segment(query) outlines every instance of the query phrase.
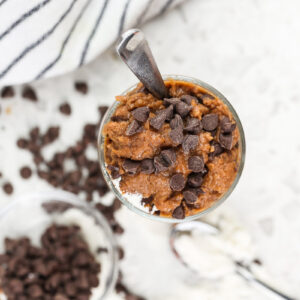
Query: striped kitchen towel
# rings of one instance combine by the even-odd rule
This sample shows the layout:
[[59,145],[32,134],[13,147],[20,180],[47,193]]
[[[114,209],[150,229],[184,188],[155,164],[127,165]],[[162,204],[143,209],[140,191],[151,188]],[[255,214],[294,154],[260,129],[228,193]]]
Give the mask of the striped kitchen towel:
[[119,35],[127,28],[136,27],[156,16],[162,15],[167,10],[182,2],[182,0],[63,0],[0,0],[0,85],[15,84],[58,75],[72,70],[92,60],[114,42]]

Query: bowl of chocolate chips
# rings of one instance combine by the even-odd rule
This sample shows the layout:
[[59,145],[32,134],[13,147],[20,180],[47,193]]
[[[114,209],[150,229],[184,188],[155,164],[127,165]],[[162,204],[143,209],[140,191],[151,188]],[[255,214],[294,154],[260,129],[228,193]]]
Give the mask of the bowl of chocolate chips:
[[32,300],[36,299],[51,300],[93,300],[106,299],[116,282],[117,272],[117,248],[113,234],[104,216],[87,204],[77,198],[71,193],[57,191],[25,195],[14,201],[0,212],[0,299],[15,300]]
[[196,219],[218,206],[227,199],[237,184],[242,173],[245,157],[245,141],[244,132],[238,116],[231,104],[222,94],[209,85],[197,79],[183,76],[171,75],[164,77],[164,82],[168,92],[168,98],[159,99],[154,96],[140,83],[132,87],[119,96],[107,112],[102,121],[98,139],[99,161],[105,179],[110,187],[123,204],[138,214],[153,219],[168,222],[181,222]]

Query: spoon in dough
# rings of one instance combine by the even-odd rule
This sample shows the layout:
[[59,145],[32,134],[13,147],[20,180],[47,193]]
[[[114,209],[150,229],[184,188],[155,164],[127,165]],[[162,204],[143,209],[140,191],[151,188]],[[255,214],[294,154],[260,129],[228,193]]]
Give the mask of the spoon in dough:
[[116,50],[122,59],[127,65],[130,69],[135,75],[144,85],[156,98],[161,99],[168,97],[168,91],[164,84],[163,80],[153,56],[147,41],[144,36],[143,32],[138,29],[131,29],[123,33],[119,41],[118,41]]
[[[180,223],[172,227],[170,234],[170,240],[169,240],[172,252],[174,253],[176,257],[184,266],[190,270],[195,273],[196,272],[200,274],[200,271],[196,270],[190,265],[184,259],[179,253],[176,248],[175,242],[177,238],[181,235],[191,235],[193,231],[206,235],[218,235],[221,231],[216,227],[203,221],[191,221],[193,222]],[[294,298],[292,298],[286,295],[257,278],[255,276],[251,271],[249,267],[237,261],[234,261],[235,268],[235,272],[240,276],[250,283],[260,287],[268,291],[274,295],[278,299],[293,300],[297,300]]]

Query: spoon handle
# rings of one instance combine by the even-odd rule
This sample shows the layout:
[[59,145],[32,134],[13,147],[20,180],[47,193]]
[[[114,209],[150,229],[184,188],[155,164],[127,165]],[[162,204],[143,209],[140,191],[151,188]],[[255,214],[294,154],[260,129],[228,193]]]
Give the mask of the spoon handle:
[[117,51],[122,59],[136,76],[153,95],[158,98],[161,99],[168,97],[168,92],[158,68],[151,51],[147,41],[144,36],[143,32],[138,29],[131,29],[123,33],[117,46]]
[[268,284],[255,277],[253,273],[246,267],[238,263],[237,262],[236,267],[237,267],[236,272],[242,277],[246,280],[255,284],[261,287],[277,296],[277,298],[281,299],[290,300],[297,300],[294,298],[292,298],[284,294]]

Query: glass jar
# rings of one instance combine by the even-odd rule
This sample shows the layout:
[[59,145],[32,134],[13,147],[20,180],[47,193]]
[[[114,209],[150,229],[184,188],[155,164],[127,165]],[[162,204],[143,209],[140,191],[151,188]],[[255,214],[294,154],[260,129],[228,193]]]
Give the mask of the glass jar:
[[[103,117],[98,136],[98,150],[100,166],[104,177],[108,185],[119,200],[128,208],[134,212],[149,219],[173,223],[185,222],[197,219],[207,213],[211,211],[224,202],[229,196],[237,185],[243,170],[245,159],[245,152],[246,148],[245,139],[243,128],[239,118],[233,107],[224,95],[208,84],[198,79],[179,75],[166,75],[162,77],[165,81],[170,79],[175,80],[189,82],[199,86],[211,92],[221,100],[228,108],[232,114],[236,123],[239,133],[239,156],[240,164],[235,178],[229,189],[216,201],[208,208],[194,215],[188,216],[181,220],[167,217],[154,215],[130,201],[125,197],[114,183],[110,175],[107,171],[104,154],[104,146],[105,138],[102,133],[104,125],[109,122],[119,104],[116,100],[107,111],[104,117]],[[136,84],[122,93],[121,95],[125,95],[132,90],[136,88]]]

